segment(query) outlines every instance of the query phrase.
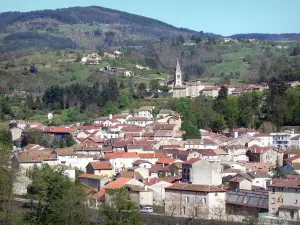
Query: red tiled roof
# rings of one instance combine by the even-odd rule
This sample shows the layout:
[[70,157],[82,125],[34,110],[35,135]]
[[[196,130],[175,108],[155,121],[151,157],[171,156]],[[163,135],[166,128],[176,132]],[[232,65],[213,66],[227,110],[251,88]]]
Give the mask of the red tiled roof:
[[139,155],[135,152],[126,152],[124,153],[109,153],[104,156],[104,158],[108,159],[119,158],[139,158]]
[[203,144],[206,145],[217,145],[215,142],[209,139],[203,139]]
[[76,152],[74,148],[70,147],[68,148],[57,148],[56,151],[58,155],[76,155]]
[[250,133],[254,132],[258,132],[256,130],[249,128],[236,128],[238,129],[234,129],[233,131],[238,132],[252,132]]
[[252,153],[256,153],[261,154],[266,152],[271,148],[269,147],[263,147],[256,145],[254,145],[250,147],[249,148]]
[[159,158],[166,157],[166,154],[158,152],[156,153],[138,153],[138,156],[141,158],[145,158],[143,159],[148,158]]
[[299,140],[300,139],[300,135],[297,135],[291,138],[289,139],[292,140]]
[[44,131],[44,132],[51,133],[70,133],[74,132],[77,128],[72,127],[74,128],[72,128],[60,127],[47,127],[49,128],[45,128]]
[[245,180],[246,180],[246,178],[239,176],[235,176],[237,177],[233,177],[233,178],[228,181],[230,182],[239,183]]
[[253,136],[255,137],[266,137],[273,136],[271,134],[267,133],[258,133]]
[[118,189],[123,187],[131,180],[133,179],[131,178],[120,178],[116,180],[111,182],[104,186],[104,189]]
[[78,177],[81,178],[87,178],[93,175],[94,174],[90,174],[84,173],[86,174],[82,174]]
[[90,162],[91,166],[92,164],[93,169],[100,170],[108,170],[112,169],[112,166],[110,162],[108,161],[101,161],[99,162]]
[[185,191],[202,192],[226,192],[226,190],[213,186],[207,185],[202,185],[188,184],[180,183],[176,183],[169,187],[166,187],[165,190],[180,190]]
[[300,175],[288,175],[287,178],[290,179],[295,179],[300,180]]
[[97,200],[102,197],[105,196],[105,189],[101,188],[103,189],[99,189],[101,190],[97,192],[89,197],[90,199],[94,199]]
[[155,163],[158,164],[171,164],[176,161],[176,159],[164,157],[165,158],[161,158]]
[[284,161],[289,162],[294,162],[292,161],[296,160],[300,158],[300,154],[295,154],[297,155],[284,159]]
[[293,188],[300,189],[300,180],[292,179],[273,179],[270,184],[269,187],[276,187],[289,188]]
[[191,165],[201,160],[200,158],[193,158],[189,159],[189,160],[182,163],[184,165]]

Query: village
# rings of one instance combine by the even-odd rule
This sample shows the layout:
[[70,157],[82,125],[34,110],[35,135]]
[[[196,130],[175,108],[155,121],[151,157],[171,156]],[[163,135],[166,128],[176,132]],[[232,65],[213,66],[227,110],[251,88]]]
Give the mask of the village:
[[[300,207],[300,174],[300,135],[289,129],[280,133],[264,133],[248,128],[240,128],[231,130],[226,134],[220,134],[200,129],[201,139],[183,139],[184,133],[181,129],[181,116],[171,110],[161,109],[157,115],[153,114],[155,106],[143,106],[133,112],[124,111],[120,114],[97,118],[91,126],[45,126],[41,123],[13,120],[9,125],[14,144],[12,163],[13,167],[18,170],[18,177],[15,187],[15,195],[25,195],[27,186],[30,181],[26,176],[26,171],[35,166],[39,167],[46,164],[54,168],[63,169],[72,181],[76,179],[76,169],[84,172],[78,177],[85,189],[86,197],[86,204],[91,208],[96,209],[109,200],[109,191],[121,188],[127,188],[133,201],[140,207],[160,207],[165,214],[180,217],[204,217],[214,219],[232,218],[232,220],[240,222],[248,218],[254,218],[262,220],[294,220],[298,218]],[[31,129],[57,138],[70,137],[74,139],[77,144],[66,148],[45,148],[40,145],[29,143],[22,148],[22,139]],[[287,174],[286,179],[271,179],[277,171]]]

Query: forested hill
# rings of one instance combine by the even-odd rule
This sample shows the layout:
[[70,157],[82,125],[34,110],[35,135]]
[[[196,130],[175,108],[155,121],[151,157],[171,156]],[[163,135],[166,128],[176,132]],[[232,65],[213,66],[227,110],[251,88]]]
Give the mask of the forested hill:
[[[178,28],[171,25],[158,20],[145,17],[116,10],[95,6],[88,7],[77,7],[67,8],[52,10],[46,10],[26,12],[6,12],[0,14],[0,24],[5,25],[12,25],[18,23],[28,22],[30,21],[39,22],[46,21],[43,19],[48,19],[48,24],[50,18],[52,23],[65,24],[73,25],[76,24],[88,24],[92,26],[103,24],[110,25],[108,24],[113,24],[121,26],[124,31],[128,29],[132,26],[135,28],[130,31],[136,32],[140,31],[160,37],[168,37],[173,35],[176,33],[191,34],[198,33],[198,32],[183,28]],[[215,34],[210,34],[208,35],[212,36]]]
[[[195,31],[183,28],[178,28],[158,20],[128,13],[96,6],[88,7],[76,7],[51,10],[46,10],[26,12],[5,12],[0,14],[0,52],[4,52],[27,49],[40,50],[47,48],[51,50],[66,49],[95,49],[111,47],[136,47],[144,46],[155,41],[170,41],[177,38],[181,35],[185,37],[195,35],[199,35],[203,37],[222,37],[219,35]],[[58,43],[57,45],[52,43]]]

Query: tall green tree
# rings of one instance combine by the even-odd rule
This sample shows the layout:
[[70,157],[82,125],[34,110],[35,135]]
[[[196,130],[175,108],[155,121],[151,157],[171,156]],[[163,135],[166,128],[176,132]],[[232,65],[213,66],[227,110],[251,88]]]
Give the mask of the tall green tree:
[[100,207],[100,211],[101,225],[140,225],[141,223],[140,218],[140,214],[137,207],[134,202],[133,203],[131,199],[128,191],[126,188],[122,188],[114,191],[109,191],[109,193],[106,193],[111,196],[111,200],[110,204],[106,204]]
[[159,90],[160,89],[160,85],[158,80],[156,79],[154,79],[149,82],[149,86],[150,90]]
[[13,192],[13,186],[15,179],[15,172],[12,167],[11,162],[11,154],[12,144],[11,135],[9,131],[2,130],[1,132],[0,130],[0,224],[10,225],[13,224],[13,212],[12,208]]
[[137,96],[138,98],[142,98],[146,97],[147,93],[147,87],[145,83],[140,83],[137,88]]
[[27,100],[26,98],[27,101],[26,102],[29,109],[33,109],[34,107],[34,102],[32,94],[28,94],[30,95],[27,95]]
[[284,113],[286,109],[286,102],[285,95],[287,88],[287,86],[285,82],[277,78],[273,77],[272,77],[268,83],[269,88],[269,92],[267,96],[266,103],[268,110],[268,119],[272,122],[278,126],[283,123],[284,119]]
[[42,225],[46,224],[51,225],[59,225],[63,224],[72,225],[82,225],[89,224],[87,209],[84,203],[84,192],[82,187],[71,181],[65,174],[63,170],[56,170],[46,165],[45,165],[40,168],[33,168],[30,172],[30,178],[32,179],[32,183],[27,187],[28,194],[28,198],[34,200],[31,205],[31,210],[26,215],[25,220],[30,224]]
[[153,118],[153,121],[156,121],[157,119],[157,117],[160,111],[160,108],[156,107],[152,109],[151,110],[151,114]]

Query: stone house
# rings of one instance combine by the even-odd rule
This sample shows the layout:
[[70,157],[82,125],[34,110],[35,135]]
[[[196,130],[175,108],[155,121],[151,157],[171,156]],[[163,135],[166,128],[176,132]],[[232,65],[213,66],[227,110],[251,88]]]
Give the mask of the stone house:
[[247,161],[249,160],[247,156],[246,157],[247,148],[245,146],[241,145],[230,145],[222,147],[223,150],[228,153],[229,157],[229,160],[234,162],[241,161]]
[[239,174],[237,175],[228,181],[229,183],[229,190],[233,191],[246,190],[251,190],[252,188],[252,183],[250,179],[243,176]]
[[101,175],[99,176],[112,177],[113,175],[113,171],[111,163],[108,161],[98,161],[94,162],[90,162],[86,167],[86,171],[88,174]]
[[222,219],[225,215],[225,195],[226,191],[220,188],[214,186],[206,185],[199,185],[191,184],[177,183],[165,188],[165,192],[166,196],[165,201],[165,214],[170,215],[184,217],[201,218],[205,217],[207,219]]
[[135,117],[142,117],[151,118],[149,119],[153,118],[151,111],[152,113],[152,109],[156,108],[153,106],[141,106],[140,108],[135,111],[134,116]]
[[290,138],[290,146],[294,148],[300,149],[300,135],[296,135],[296,136]]
[[106,185],[107,182],[111,181],[111,178],[106,177],[98,175],[90,174],[85,173],[85,174],[80,175],[79,178],[80,182],[84,185],[90,188],[92,188],[98,190],[99,190]]
[[271,216],[280,218],[286,220],[300,220],[300,180],[294,179],[273,179],[268,187],[269,195],[269,215]]
[[271,163],[273,167],[274,166],[278,165],[281,166],[283,165],[283,156],[284,154],[278,149],[277,149],[270,147],[264,147],[256,146],[256,145],[250,147],[246,154],[249,158],[249,161],[254,162]]
[[194,150],[190,150],[190,152],[187,158],[187,160],[191,159],[192,158],[199,158],[209,161],[220,161],[219,158],[219,157],[213,150],[197,149],[192,149]]
[[221,184],[222,182],[222,177],[223,167],[220,163],[216,162],[209,162],[205,160],[202,160],[198,158],[192,158],[187,161],[182,163],[182,181],[185,182],[193,184],[210,185],[214,185],[216,186]]

